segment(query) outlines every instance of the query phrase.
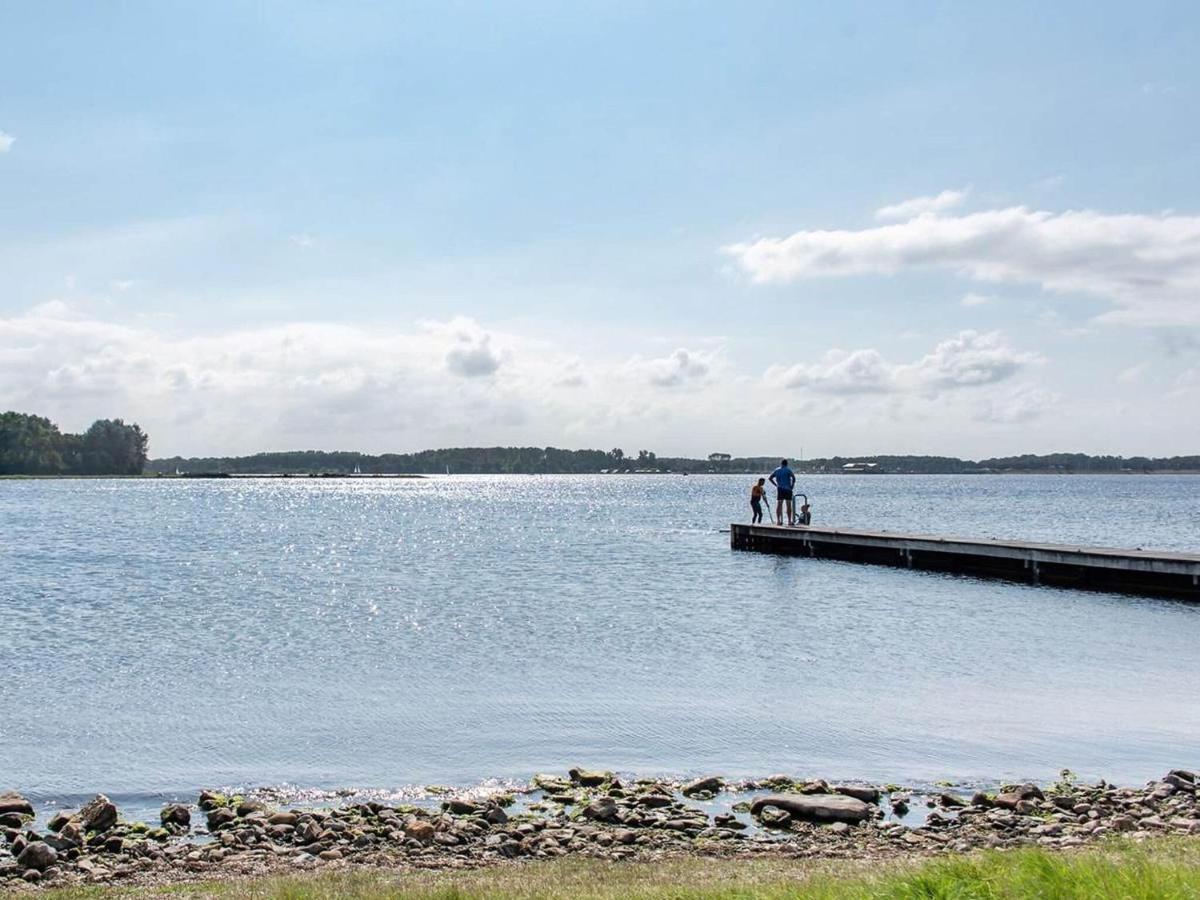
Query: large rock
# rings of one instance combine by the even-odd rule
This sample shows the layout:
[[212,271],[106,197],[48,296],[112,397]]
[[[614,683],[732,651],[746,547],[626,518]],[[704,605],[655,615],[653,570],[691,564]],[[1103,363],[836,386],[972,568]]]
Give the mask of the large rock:
[[707,777],[698,779],[690,782],[681,788],[681,793],[686,796],[692,796],[696,794],[705,793],[715,794],[722,790],[724,783],[722,779],[718,777]]
[[183,804],[169,804],[164,806],[160,813],[160,820],[163,825],[174,825],[186,828],[190,826],[191,819],[191,815],[189,807]]
[[613,822],[617,820],[618,814],[618,807],[616,801],[610,798],[598,798],[587,805],[582,813],[584,817],[603,822]]
[[235,811],[227,807],[219,807],[212,810],[207,813],[207,826],[210,832],[216,831],[231,824],[237,817]]
[[99,794],[81,808],[78,814],[78,818],[86,831],[102,832],[114,826],[118,819],[118,809],[104,794]]
[[786,811],[796,818],[816,822],[842,821],[854,824],[864,821],[871,816],[873,808],[870,804],[856,798],[839,794],[771,794],[754,800],[751,806],[751,813],[758,816],[763,809],[770,807]]
[[833,788],[833,792],[855,798],[867,803],[873,804],[878,802],[881,796],[881,792],[879,788],[868,785],[838,785]]
[[578,785],[586,787],[597,787],[614,780],[615,776],[612,772],[605,771],[587,770],[580,768],[571,768],[568,773],[572,782]]
[[14,792],[4,792],[0,794],[0,814],[11,813],[31,817],[35,814],[31,803],[21,795]]
[[1025,802],[1030,803],[1034,800],[1045,800],[1044,795],[1040,788],[1031,783],[1016,786],[1000,793],[994,800],[994,804],[999,807],[1012,810],[1017,809],[1019,803]]
[[54,848],[42,841],[32,841],[22,850],[17,859],[18,865],[25,869],[35,869],[41,871],[53,866],[57,861],[58,855]]

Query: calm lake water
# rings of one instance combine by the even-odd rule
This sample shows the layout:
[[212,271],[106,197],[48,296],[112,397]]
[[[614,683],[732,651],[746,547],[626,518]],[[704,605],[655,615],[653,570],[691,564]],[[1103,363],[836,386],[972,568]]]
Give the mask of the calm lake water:
[[[0,781],[46,801],[101,790],[121,798],[187,794],[202,786],[281,784],[319,787],[469,784],[580,764],[648,774],[762,775],[775,772],[895,781],[1053,777],[1065,765],[1088,777],[1136,783],[1200,760],[1200,606],[730,551],[724,527],[748,516],[746,476],[512,477],[410,480],[0,481],[0,661]],[[816,523],[1200,551],[1200,477],[1074,477],[804,477]]]

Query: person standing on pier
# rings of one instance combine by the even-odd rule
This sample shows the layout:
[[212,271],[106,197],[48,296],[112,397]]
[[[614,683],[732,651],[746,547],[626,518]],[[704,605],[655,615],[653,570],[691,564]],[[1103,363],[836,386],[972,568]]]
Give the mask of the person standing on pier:
[[763,515],[762,503],[765,499],[765,478],[759,478],[757,482],[752,487],[750,503],[753,511],[752,524],[757,524],[761,523]]
[[793,515],[793,491],[795,483],[795,476],[793,470],[789,467],[787,459],[782,459],[779,467],[770,474],[769,479],[777,489],[776,523],[780,525],[784,524],[783,513],[786,504],[787,516],[787,521],[791,523]]

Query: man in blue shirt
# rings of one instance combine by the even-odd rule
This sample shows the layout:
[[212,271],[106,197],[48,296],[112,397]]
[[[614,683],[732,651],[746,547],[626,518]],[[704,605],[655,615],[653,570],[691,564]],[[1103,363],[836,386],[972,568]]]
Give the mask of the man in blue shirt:
[[793,516],[793,492],[795,481],[795,476],[793,471],[788,465],[787,459],[782,459],[779,467],[770,474],[769,479],[777,488],[777,497],[776,520],[778,525],[784,525],[783,512],[786,503],[787,515],[787,521],[791,523]]

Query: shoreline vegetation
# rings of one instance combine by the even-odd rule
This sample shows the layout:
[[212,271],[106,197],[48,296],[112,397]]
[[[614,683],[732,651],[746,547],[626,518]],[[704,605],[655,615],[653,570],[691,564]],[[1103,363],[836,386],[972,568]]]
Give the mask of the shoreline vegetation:
[[[314,451],[269,452],[239,457],[172,457],[147,461],[147,474],[232,475],[376,475],[485,474],[756,474],[773,471],[780,457],[727,457],[720,453],[707,458],[661,457],[645,449],[630,457],[620,450],[567,450],[551,447],[495,447],[428,450],[416,453],[375,455],[344,451]],[[832,457],[793,461],[799,474],[1191,474],[1200,473],[1200,455],[1162,458],[1048,454],[984,459],[976,461],[940,456],[910,456]]]
[[1200,896],[1200,839],[1157,838],[1141,841],[1118,839],[1070,853],[1031,849],[985,852],[944,858],[877,861],[788,858],[726,859],[678,856],[627,864],[574,858],[497,865],[473,870],[411,869],[402,870],[366,869],[200,881],[153,887],[94,886],[36,891],[48,900],[82,900],[92,898],[143,897],[314,900],[532,900],[555,898],[578,900],[818,900],[1016,900],[1020,898],[1178,900]]
[[[967,795],[946,785],[918,793],[896,785],[840,784],[781,775],[737,783],[710,776],[686,782],[622,778],[613,773],[574,768],[565,775],[538,775],[525,792],[444,796],[439,808],[366,802],[339,806],[290,808],[265,798],[202,791],[194,803],[167,803],[155,823],[126,822],[113,802],[99,794],[78,810],[60,810],[35,829],[35,806],[17,793],[0,794],[0,821],[7,850],[0,850],[0,892],[36,886],[64,889],[60,896],[96,896],[72,891],[108,886],[154,888],[185,883],[231,896],[460,896],[457,885],[473,885],[479,896],[580,896],[568,885],[580,877],[602,897],[622,883],[649,896],[733,896],[739,882],[769,888],[767,896],[807,896],[786,891],[813,886],[817,896],[1029,896],[1025,894],[869,893],[1007,871],[1015,878],[1080,875],[1130,885],[1129,877],[1197,886],[1200,881],[1200,790],[1196,773],[1178,768],[1141,788],[1079,783],[1066,769],[1055,784],[1015,784]],[[405,894],[405,881],[416,881],[418,893]],[[1072,861],[1058,853],[1091,853]],[[1161,896],[1149,891],[1116,896]]]
[[[662,457],[645,448],[631,456],[618,447],[608,451],[546,447],[487,447],[447,448],[409,453],[370,454],[347,451],[281,451],[233,457],[188,457],[148,458],[149,436],[136,424],[126,424],[122,419],[96,420],[83,435],[67,434],[46,417],[9,411],[0,414],[0,478],[19,476],[77,477],[148,476],[226,477],[239,476],[417,476],[439,474],[758,474],[774,470],[780,456],[735,457],[717,451],[703,458]],[[903,455],[839,456],[803,459],[801,454],[790,454],[799,474],[1200,474],[1200,455],[1162,457],[1091,455],[1078,452],[986,458],[979,461],[947,456]]]

